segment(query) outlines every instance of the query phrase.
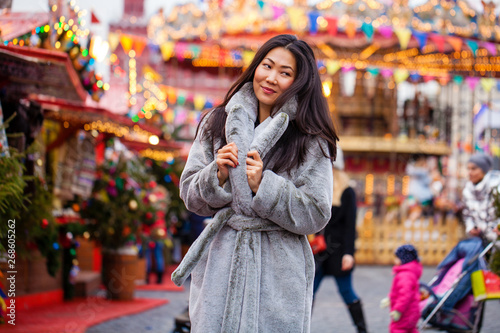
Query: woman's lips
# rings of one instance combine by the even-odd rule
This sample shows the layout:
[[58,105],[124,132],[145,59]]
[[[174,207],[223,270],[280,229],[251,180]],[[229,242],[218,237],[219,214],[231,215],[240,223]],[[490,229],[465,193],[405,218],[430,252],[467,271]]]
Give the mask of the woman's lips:
[[272,89],[266,87],[262,87],[263,92],[267,94],[272,94],[276,92]]

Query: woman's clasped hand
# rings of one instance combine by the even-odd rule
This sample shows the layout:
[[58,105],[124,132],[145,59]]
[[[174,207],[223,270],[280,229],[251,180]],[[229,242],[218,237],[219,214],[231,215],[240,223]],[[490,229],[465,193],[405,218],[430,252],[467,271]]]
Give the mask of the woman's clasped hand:
[[[239,165],[238,158],[238,149],[235,143],[231,142],[218,150],[216,162],[218,167],[217,176],[219,180],[219,185],[222,186],[227,180],[229,176],[229,166],[234,168]],[[249,185],[253,193],[257,192],[262,179],[263,163],[259,154],[255,149],[247,153],[246,164],[247,168],[246,172]]]

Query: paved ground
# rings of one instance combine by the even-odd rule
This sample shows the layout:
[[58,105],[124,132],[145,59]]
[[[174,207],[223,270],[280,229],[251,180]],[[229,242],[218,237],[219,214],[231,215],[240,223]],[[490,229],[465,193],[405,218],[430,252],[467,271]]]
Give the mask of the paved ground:
[[[170,333],[174,326],[174,317],[183,311],[187,307],[188,291],[188,285],[184,292],[154,292],[146,291],[136,292],[136,297],[160,298],[169,299],[169,304],[135,315],[116,319],[90,328],[86,333],[137,333],[141,332],[164,333]],[[383,333],[388,332],[389,319],[388,310],[379,308],[379,301],[389,292],[391,281],[391,266],[359,266],[354,273],[354,285],[357,292],[363,301],[368,325],[370,333]],[[318,292],[313,313],[311,329],[311,333],[325,333],[329,332],[344,333],[350,333],[355,331],[347,311],[339,296],[333,279],[325,278]],[[499,333],[500,301],[487,301],[482,333]],[[433,267],[424,268],[423,282],[429,282],[435,272]],[[425,332],[439,332],[436,330],[426,330]]]

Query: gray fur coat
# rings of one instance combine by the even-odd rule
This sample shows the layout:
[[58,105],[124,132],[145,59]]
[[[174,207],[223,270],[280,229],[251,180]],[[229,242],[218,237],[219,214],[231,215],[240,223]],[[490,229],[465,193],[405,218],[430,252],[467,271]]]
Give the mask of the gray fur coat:
[[[291,100],[282,107],[274,118],[269,117],[255,128],[258,106],[258,102],[253,92],[252,83],[248,83],[227,103],[226,140],[237,144],[239,166],[230,169],[229,180],[221,188],[217,177],[216,150],[219,145],[203,138],[203,133],[199,133],[192,147],[181,179],[180,194],[188,209],[200,215],[214,215],[213,219],[192,246],[177,269],[172,275],[172,280],[180,286],[191,273],[191,284],[189,304],[192,332],[309,332],[312,301],[312,286],[314,274],[313,256],[305,235],[319,232],[330,219],[333,186],[331,161],[323,155],[318,140],[311,140],[308,144],[308,152],[305,162],[292,170],[291,175],[285,172],[278,174],[271,171],[272,157],[265,162],[261,185],[254,196],[247,182],[245,159],[248,151],[256,149],[263,159],[287,128],[289,120],[294,118],[297,105],[296,100]],[[328,151],[326,142],[320,142],[324,151]]]

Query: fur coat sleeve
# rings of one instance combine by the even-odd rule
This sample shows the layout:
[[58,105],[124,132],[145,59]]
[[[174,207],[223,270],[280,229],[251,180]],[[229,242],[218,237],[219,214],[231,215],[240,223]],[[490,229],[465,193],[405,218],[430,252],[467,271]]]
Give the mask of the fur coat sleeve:
[[[313,141],[310,145],[310,152],[302,166],[298,168],[295,179],[287,179],[286,175],[278,175],[270,170],[264,170],[261,184],[252,202],[252,208],[261,218],[268,219],[291,232],[304,235],[318,232],[326,225],[331,215],[331,205],[333,186],[333,180],[331,163],[329,159],[325,158],[318,143]],[[322,143],[323,149],[327,151],[326,143]]]
[[217,171],[216,156],[212,145],[209,140],[204,140],[203,129],[204,121],[200,126],[200,132],[194,142],[190,151],[189,156],[180,180],[180,196],[186,205],[187,209],[199,215],[206,216],[212,216],[221,208],[229,204],[232,200],[232,196],[230,190],[228,181],[223,187],[219,186],[219,181],[217,177]]

